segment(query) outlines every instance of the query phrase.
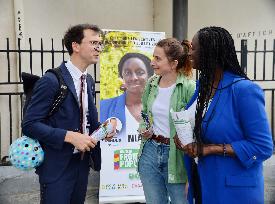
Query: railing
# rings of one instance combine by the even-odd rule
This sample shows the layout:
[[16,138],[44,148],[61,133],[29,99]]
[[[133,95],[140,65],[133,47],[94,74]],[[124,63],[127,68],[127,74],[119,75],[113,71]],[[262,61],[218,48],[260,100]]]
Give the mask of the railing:
[[[65,50],[63,40],[61,43],[61,49],[55,49],[54,41],[51,38],[51,49],[44,49],[44,44],[42,38],[40,41],[40,49],[33,49],[31,38],[28,41],[28,49],[21,49],[21,40],[18,38],[17,45],[17,49],[11,49],[10,41],[7,37],[6,42],[6,49],[0,49],[0,58],[6,58],[5,63],[1,64],[1,74],[5,80],[0,81],[0,107],[0,116],[0,165],[4,165],[7,164],[8,147],[17,137],[21,135],[21,131],[20,122],[22,118],[24,101],[22,80],[21,75],[22,71],[23,71],[41,76],[45,73],[46,69],[57,67],[56,62],[57,55],[61,55],[61,60],[59,56],[58,64],[65,60],[65,56],[69,54]],[[91,73],[95,81],[96,85],[100,83],[97,76],[96,71],[97,68],[95,64]],[[38,53],[39,62],[39,69],[33,69],[34,56],[36,59]],[[96,94],[95,103],[99,100],[99,90],[95,90]],[[50,61],[50,65],[45,68],[45,63]],[[8,126],[8,129],[3,130],[5,126]],[[23,65],[27,64],[28,69]],[[7,91],[7,89],[12,89],[12,91]]]
[[[246,72],[249,71],[248,76],[254,81],[274,81],[275,79],[275,38],[273,41],[273,48],[271,49],[267,49],[267,40],[263,40],[263,49],[261,50],[258,49],[258,42],[260,41],[256,40],[254,42],[254,49],[252,50],[248,50],[248,41],[246,40],[241,40],[241,51],[236,51],[241,54],[240,64],[244,69]],[[249,60],[251,64],[252,66],[253,64],[253,69],[249,70],[247,70],[248,64],[248,58],[250,54],[252,54],[253,60]],[[258,69],[258,60],[259,54],[262,54],[262,65],[261,70]],[[267,70],[267,63],[268,53],[269,55],[269,62],[270,68],[269,65]],[[259,71],[261,71],[262,76],[259,76]],[[267,72],[271,74],[267,77],[268,76]]]
[[[254,41],[254,49],[248,49],[248,40],[241,40],[241,50],[237,52],[240,54],[240,63],[242,67],[246,72],[249,78],[260,85],[263,89],[265,93],[266,109],[269,119],[274,143],[275,145],[275,123],[274,116],[275,114],[274,109],[274,105],[275,96],[274,98],[275,84],[275,40],[274,38],[272,47],[268,49],[267,46],[267,40],[261,41],[263,50],[258,48],[259,44],[260,44],[258,40]],[[271,43],[268,44],[271,45]]]
[[[6,39],[6,49],[1,49],[1,40],[0,43],[0,70],[1,70],[0,85],[0,159],[3,159],[0,165],[5,165],[5,158],[7,158],[8,152],[8,147],[21,133],[20,122],[22,118],[23,98],[23,93],[21,75],[22,71],[33,73],[41,76],[45,73],[46,69],[57,67],[56,62],[61,63],[68,55],[67,50],[65,52],[63,40],[59,45],[60,49],[57,49],[53,39],[51,39],[50,48],[45,49],[45,48],[42,38],[40,41],[39,49],[33,49],[31,38],[28,41],[28,49],[22,49],[20,39],[18,39],[16,49],[11,49],[10,43],[9,39]],[[249,78],[261,85],[266,94],[267,110],[274,139],[275,129],[274,110],[275,73],[275,40],[273,40],[273,49],[267,49],[267,40],[263,41],[263,50],[258,50],[258,41],[255,40],[254,45],[254,49],[248,50],[248,40],[241,40],[241,49],[237,52],[241,65],[247,72]],[[96,97],[95,102],[99,100],[99,91],[98,89],[100,82],[97,78],[96,64],[92,70],[92,74],[95,80],[96,86]],[[39,69],[34,69],[34,67],[39,67]]]

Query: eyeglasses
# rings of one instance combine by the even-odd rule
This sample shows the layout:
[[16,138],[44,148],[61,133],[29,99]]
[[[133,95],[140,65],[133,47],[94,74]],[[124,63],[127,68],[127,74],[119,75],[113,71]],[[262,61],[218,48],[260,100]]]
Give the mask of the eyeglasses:
[[89,41],[85,42],[81,42],[84,43],[88,43],[95,49],[99,49],[103,50],[104,48],[104,44],[100,41]]
[[146,72],[142,70],[138,70],[134,72],[127,70],[125,70],[122,74],[122,75],[124,78],[128,78],[133,77],[134,73],[136,76],[137,77],[141,77],[145,75],[146,73]]
[[103,51],[104,47],[104,44],[102,42],[98,41],[89,41],[91,45],[95,48],[101,48]]

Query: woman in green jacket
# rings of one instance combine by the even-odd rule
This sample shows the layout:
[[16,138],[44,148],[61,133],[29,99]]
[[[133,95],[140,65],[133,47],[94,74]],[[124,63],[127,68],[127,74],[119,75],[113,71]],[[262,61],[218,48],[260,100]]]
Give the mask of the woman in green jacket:
[[142,111],[143,119],[139,127],[139,131],[143,138],[141,144],[138,168],[144,191],[147,204],[168,204],[170,199],[172,204],[183,204],[187,203],[185,192],[185,187],[187,180],[186,172],[183,161],[183,153],[177,149],[173,141],[176,131],[170,114],[170,110],[177,111],[184,109],[194,92],[195,86],[195,82],[191,80],[192,72],[191,64],[188,56],[188,52],[190,47],[189,43],[185,41],[181,43],[177,40],[173,38],[168,38],[160,41],[156,44],[151,65],[154,70],[155,75],[149,79],[145,87],[142,99],[142,103],[143,107]]

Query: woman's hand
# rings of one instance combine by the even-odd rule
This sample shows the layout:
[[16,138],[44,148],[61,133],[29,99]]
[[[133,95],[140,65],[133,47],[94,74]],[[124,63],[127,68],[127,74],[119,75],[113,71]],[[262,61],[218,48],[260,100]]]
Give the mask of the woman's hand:
[[107,135],[104,139],[109,142],[111,141],[114,136],[115,134],[116,136],[116,132],[114,131],[108,134]]
[[[222,155],[227,156],[235,156],[235,153],[231,145],[229,144],[202,144],[202,151],[200,156],[206,156],[212,154]],[[197,143],[191,143],[184,146],[179,139],[177,135],[175,135],[174,140],[174,142],[177,148],[178,149],[182,151],[189,156],[193,158],[195,158],[199,156],[198,153],[198,147]]]
[[[201,155],[199,156],[205,156],[214,154],[218,155],[229,156],[235,157],[235,153],[231,145],[229,144],[202,144]],[[190,157],[194,158],[198,156],[198,145],[195,143],[191,143],[189,144],[184,146],[183,149],[184,153],[188,154]]]
[[194,143],[190,143],[184,146],[183,149],[184,153],[193,158],[199,157],[198,156],[197,143],[193,142]]
[[178,134],[176,134],[173,139],[174,139],[174,142],[176,146],[176,148],[182,151],[184,151],[184,146],[179,139],[177,135]]
[[187,181],[185,185],[185,190],[186,200],[188,200],[188,192],[189,186],[189,182]]
[[109,143],[116,134],[117,134],[116,130],[117,124],[117,120],[115,118],[111,118],[110,121],[110,122],[112,125],[113,129],[111,133],[108,133],[106,137],[105,136],[105,140],[109,141]]
[[174,142],[177,148],[178,149],[182,151],[189,156],[193,158],[197,157],[198,156],[197,153],[197,145],[196,143],[192,143],[185,145],[182,144],[177,135],[177,133],[174,138]]
[[143,138],[148,139],[152,137],[153,133],[152,128],[148,128],[150,129],[140,130],[139,129],[139,134],[142,135]]

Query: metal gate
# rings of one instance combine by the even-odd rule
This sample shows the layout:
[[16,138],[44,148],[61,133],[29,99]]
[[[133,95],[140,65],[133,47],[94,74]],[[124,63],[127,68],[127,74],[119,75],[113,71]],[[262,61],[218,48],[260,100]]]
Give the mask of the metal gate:
[[[32,40],[29,38],[27,49],[21,49],[22,43],[20,39],[18,39],[16,48],[12,50],[11,41],[7,37],[4,49],[0,46],[0,68],[1,72],[0,79],[0,160],[1,158],[0,165],[9,165],[9,162],[7,162],[9,145],[21,135],[21,123],[24,103],[23,86],[21,76],[22,71],[42,76],[45,72],[48,69],[56,67],[60,65],[62,61],[69,57],[67,51],[65,50],[63,41],[58,43],[61,49],[55,49],[57,46],[52,38],[50,44],[51,44],[50,48],[45,49],[45,44],[41,38],[39,49],[33,49]],[[92,74],[96,84],[96,93],[95,104],[99,99],[99,91],[97,90],[99,86],[98,74],[96,65],[92,65],[92,69],[89,69],[89,73]],[[34,69],[34,67],[39,67],[39,69]]]
[[[56,45],[54,43],[53,39],[51,39],[50,48],[45,50],[43,40],[40,41],[39,49],[32,49],[32,40],[29,38],[27,49],[21,49],[21,42],[19,38],[15,49],[11,49],[10,40],[7,38],[4,46],[1,46],[1,40],[0,43],[0,68],[1,72],[0,79],[0,158],[1,160],[0,165],[8,165],[7,159],[9,145],[17,138],[21,135],[21,125],[23,101],[23,91],[21,77],[21,72],[23,71],[36,74],[42,76],[46,69],[57,67],[68,55],[64,48],[64,44],[63,41],[58,43],[61,49],[55,49]],[[253,42],[249,41],[249,43],[254,43],[254,49],[248,49],[248,40],[241,40],[241,45],[240,50],[237,51],[241,66],[246,70],[249,77],[251,79],[257,83],[259,83],[265,92],[266,100],[266,108],[272,131],[274,140],[275,127],[274,114],[274,109],[275,73],[275,40],[273,40],[273,49],[267,49],[267,43],[265,39],[263,42],[263,49],[258,49],[258,41],[256,40]],[[96,102],[99,101],[99,86],[100,82],[98,78],[99,71],[95,65],[93,68],[91,73],[95,80],[96,86]],[[39,67],[39,69],[33,69],[33,67]]]
[[[274,38],[272,47],[270,43],[268,44],[271,49],[267,49],[267,39],[260,42],[257,40],[253,41],[249,41],[250,45],[250,49],[248,49],[248,40],[241,40],[241,50],[238,52],[240,56],[240,62],[241,66],[246,72],[248,77],[252,80],[257,83],[261,86],[265,93],[266,110],[267,112],[271,128],[273,139],[274,142],[274,138],[275,131],[274,110],[274,103],[275,97],[274,99],[275,83],[275,40]],[[257,48],[261,42],[262,49]]]

